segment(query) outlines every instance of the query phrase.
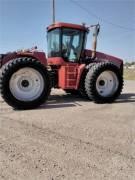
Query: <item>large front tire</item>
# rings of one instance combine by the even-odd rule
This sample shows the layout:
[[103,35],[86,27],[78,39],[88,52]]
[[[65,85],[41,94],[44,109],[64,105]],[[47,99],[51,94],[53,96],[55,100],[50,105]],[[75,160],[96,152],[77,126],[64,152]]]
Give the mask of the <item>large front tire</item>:
[[0,91],[3,98],[9,105],[17,109],[31,109],[35,108],[39,106],[46,101],[50,92],[50,86],[49,77],[46,68],[38,61],[32,58],[24,57],[20,58],[18,58],[5,65],[5,66],[6,67],[2,68],[2,73],[0,79]]
[[119,68],[113,64],[109,62],[102,62],[96,64],[90,68],[86,76],[85,82],[85,86],[87,94],[89,98],[90,99],[97,103],[110,103],[114,101],[120,94],[122,90],[123,86],[123,77],[120,72]]

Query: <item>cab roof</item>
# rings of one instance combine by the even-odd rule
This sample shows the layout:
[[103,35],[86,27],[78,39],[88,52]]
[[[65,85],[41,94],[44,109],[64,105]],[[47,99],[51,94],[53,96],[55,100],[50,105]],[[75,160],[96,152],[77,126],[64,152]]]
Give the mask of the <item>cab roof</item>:
[[56,28],[60,28],[64,27],[67,28],[71,28],[85,31],[89,31],[88,30],[87,26],[86,28],[85,25],[81,25],[68,23],[61,22],[57,22],[53,24],[51,24],[51,25],[47,27],[47,31],[49,31]]

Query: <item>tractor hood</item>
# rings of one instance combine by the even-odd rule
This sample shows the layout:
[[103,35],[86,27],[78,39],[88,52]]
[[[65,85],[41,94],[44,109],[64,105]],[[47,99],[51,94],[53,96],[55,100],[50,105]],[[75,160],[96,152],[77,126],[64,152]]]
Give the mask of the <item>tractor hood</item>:
[[24,57],[31,57],[38,60],[44,65],[46,66],[47,64],[46,54],[43,52],[38,51],[36,50],[29,49],[25,50],[21,50],[12,52],[9,52],[5,54],[0,54],[0,68],[5,64],[10,61],[17,58]]
[[[120,67],[122,64],[123,66],[123,60],[114,56],[110,55],[100,52],[96,52],[96,57],[94,61],[98,62],[101,61],[107,61],[111,62],[117,66]],[[84,52],[86,57],[91,57],[92,55],[92,51],[90,50],[85,50],[85,52]]]

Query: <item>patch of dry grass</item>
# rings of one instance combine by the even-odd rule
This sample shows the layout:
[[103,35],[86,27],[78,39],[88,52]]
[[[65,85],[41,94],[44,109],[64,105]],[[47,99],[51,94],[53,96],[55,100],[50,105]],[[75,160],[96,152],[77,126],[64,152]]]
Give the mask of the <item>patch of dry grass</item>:
[[135,69],[124,69],[124,79],[129,80],[135,80]]

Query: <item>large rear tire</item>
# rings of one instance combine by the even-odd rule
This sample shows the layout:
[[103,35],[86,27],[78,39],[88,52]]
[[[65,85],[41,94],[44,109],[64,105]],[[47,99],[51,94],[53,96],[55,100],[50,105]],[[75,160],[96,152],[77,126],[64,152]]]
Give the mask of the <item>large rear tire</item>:
[[23,58],[18,58],[5,65],[6,66],[2,68],[2,73],[0,79],[0,92],[3,98],[8,104],[16,109],[31,109],[35,108],[39,106],[46,101],[50,93],[50,83],[48,74],[46,68],[38,61],[32,58],[26,57],[21,57]]
[[83,73],[82,74],[80,81],[79,88],[79,94],[82,98],[87,99],[91,100],[90,99],[88,96],[88,95],[86,91],[85,84],[85,79],[87,74],[91,67],[95,65],[95,63],[89,63],[91,64],[87,65]]
[[80,97],[84,98],[85,99],[89,99],[87,93],[86,94],[85,83],[85,78],[87,73],[87,69],[86,71],[85,69],[80,80],[79,89],[79,93]]
[[90,99],[97,103],[110,103],[114,101],[120,94],[122,90],[123,86],[123,77],[120,72],[119,68],[113,64],[109,62],[103,62],[95,64],[89,70],[86,76],[85,82],[85,86],[87,94],[89,98]]

